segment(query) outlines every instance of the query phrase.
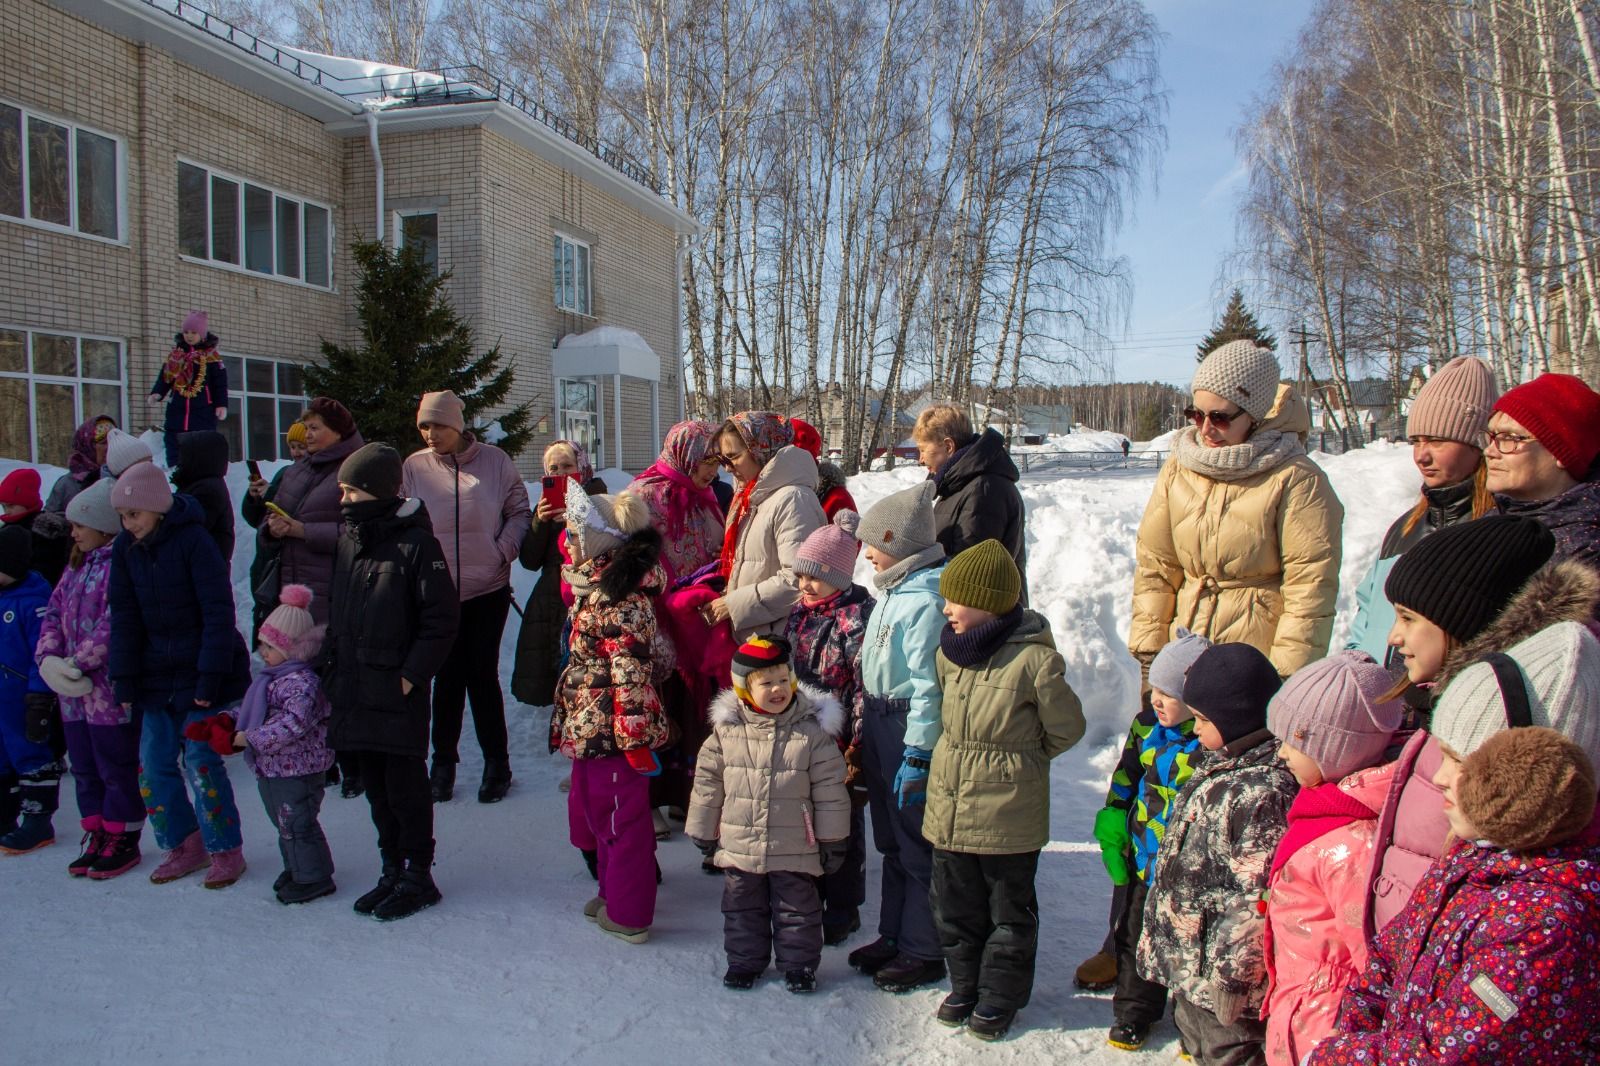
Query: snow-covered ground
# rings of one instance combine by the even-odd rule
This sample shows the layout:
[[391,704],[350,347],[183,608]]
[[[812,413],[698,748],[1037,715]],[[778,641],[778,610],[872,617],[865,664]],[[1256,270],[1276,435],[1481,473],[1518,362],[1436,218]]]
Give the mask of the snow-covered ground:
[[[269,885],[279,868],[276,844],[246,768],[232,762],[250,870],[236,887],[211,893],[194,877],[163,887],[147,882],[155,845],[146,833],[146,865],[111,883],[70,880],[64,870],[77,838],[70,781],[64,783],[57,846],[24,857],[0,857],[8,963],[0,972],[0,1045],[8,1062],[94,1061],[110,1053],[129,1063],[621,1063],[952,1063],[972,1061],[1109,1064],[1134,1061],[1105,1045],[1110,996],[1075,992],[1070,974],[1104,937],[1109,890],[1090,831],[1120,735],[1136,699],[1137,672],[1126,651],[1135,532],[1155,474],[1128,470],[1025,485],[1031,602],[1048,616],[1091,724],[1087,740],[1055,763],[1051,843],[1040,863],[1038,888],[1043,920],[1035,995],[1010,1041],[987,1048],[932,1021],[941,990],[887,997],[845,966],[845,948],[826,949],[816,996],[793,998],[771,980],[742,995],[721,989],[720,881],[699,873],[698,854],[680,835],[658,849],[665,877],[650,944],[633,947],[603,936],[579,913],[593,886],[566,836],[561,760],[544,753],[548,710],[509,704],[516,786],[499,806],[479,806],[473,796],[480,766],[467,728],[457,800],[436,809],[437,877],[445,902],[408,921],[384,926],[351,914],[348,904],[376,879],[378,862],[366,802],[328,796],[321,816],[338,864],[339,894],[300,908],[275,903]],[[1353,592],[1389,522],[1411,503],[1417,484],[1407,448],[1381,445],[1339,457],[1318,456],[1347,508],[1337,641],[1347,627]],[[862,508],[923,476],[914,465],[850,481]],[[242,523],[234,568],[242,624],[249,625],[244,585],[255,538]],[[869,860],[869,900],[854,947],[873,935],[877,878],[876,856]],[[1172,1061],[1177,1037],[1168,1023],[1152,1039],[1150,1061]],[[502,679],[509,679],[518,620],[513,615],[502,645]],[[229,479],[236,500],[244,492],[244,469],[236,464]],[[537,575],[516,572],[519,604]],[[615,489],[627,476],[604,471]]]

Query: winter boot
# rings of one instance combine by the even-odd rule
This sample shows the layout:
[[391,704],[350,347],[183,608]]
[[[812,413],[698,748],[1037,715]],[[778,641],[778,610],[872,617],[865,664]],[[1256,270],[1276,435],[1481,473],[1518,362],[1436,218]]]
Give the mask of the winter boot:
[[995,1041],[1004,1037],[1012,1026],[1017,1012],[1014,1010],[981,1005],[973,1010],[968,1020],[967,1029],[974,1036],[986,1041]]
[[20,808],[22,816],[17,828],[0,837],[0,849],[10,854],[22,854],[36,850],[54,843],[55,837],[52,819],[58,803],[59,777],[53,775],[43,779],[30,779],[24,777],[20,786]]
[[87,875],[91,880],[108,880],[125,873],[140,864],[142,859],[139,842],[142,830],[137,828],[117,833],[106,833],[107,843]]
[[68,874],[73,877],[86,877],[106,845],[108,836],[100,826],[98,817],[93,820],[93,828],[87,828],[82,838],[80,855],[68,865]]
[[595,922],[600,911],[604,906],[604,902],[600,897],[595,896],[585,903],[582,909],[586,919],[591,922]]
[[896,958],[899,953],[894,938],[880,937],[871,943],[852,951],[847,958],[848,965],[866,975],[873,975],[882,967]]
[[845,915],[832,922],[824,918],[823,929],[823,938],[825,946],[837,946],[847,941],[852,934],[860,929],[859,911],[852,910]]
[[179,846],[168,851],[164,859],[150,875],[151,882],[157,884],[169,883],[210,865],[211,858],[206,852],[198,830],[189,835]]
[[815,972],[808,968],[785,971],[785,986],[789,992],[797,994],[807,994],[815,992],[817,986]]
[[952,991],[940,1004],[936,1013],[936,1020],[942,1025],[952,1028],[958,1028],[966,1024],[977,1004],[977,995]]
[[924,960],[900,953],[891,961],[878,968],[874,974],[874,983],[879,989],[893,993],[903,993],[928,984],[936,983],[946,976],[944,959]]
[[432,879],[429,864],[413,861],[407,863],[392,892],[373,908],[372,916],[379,921],[390,921],[406,918],[441,901],[442,895]]
[[1075,984],[1080,989],[1088,991],[1104,991],[1115,987],[1118,973],[1118,963],[1115,955],[1107,952],[1099,952],[1080,964],[1075,973]]
[[364,794],[365,790],[363,778],[360,773],[352,770],[346,770],[342,775],[340,791],[341,798],[348,799],[358,798]]
[[219,889],[231,886],[241,878],[247,866],[242,854],[242,848],[237,847],[216,853],[211,856],[211,865],[204,879],[204,887],[208,889]]
[[287,905],[304,903],[333,894],[336,890],[336,886],[332,878],[325,878],[318,881],[305,883],[291,881],[275,894],[280,903]]
[[0,836],[8,834],[17,828],[18,819],[20,811],[20,787],[18,777],[14,774],[0,775]]
[[364,915],[372,915],[376,907],[391,895],[399,881],[402,871],[402,864],[387,862],[383,864],[380,878],[375,887],[357,899],[353,906],[356,913]]
[[1112,1026],[1108,1034],[1108,1044],[1113,1047],[1128,1051],[1138,1051],[1143,1047],[1148,1037],[1150,1026],[1146,1024],[1134,1023],[1119,1023]]
[[281,893],[283,889],[293,881],[293,877],[290,871],[284,869],[275,880],[272,887],[275,894]]
[[722,981],[725,988],[743,991],[752,989],[756,981],[760,975],[730,967],[725,974]]
[[437,804],[452,800],[456,774],[456,764],[435,759],[432,765],[430,776],[430,789],[433,802]]
[[649,934],[649,927],[631,927],[622,925],[611,920],[603,906],[596,916],[596,923],[604,932],[628,943],[635,944],[642,944],[648,941]]
[[508,759],[486,759],[477,800],[482,804],[495,803],[504,799],[511,785],[513,776]]

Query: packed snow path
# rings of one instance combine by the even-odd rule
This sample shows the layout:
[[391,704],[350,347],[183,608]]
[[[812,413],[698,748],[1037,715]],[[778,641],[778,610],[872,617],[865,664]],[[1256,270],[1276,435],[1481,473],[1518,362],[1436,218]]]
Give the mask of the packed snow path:
[[[385,925],[353,915],[349,904],[377,878],[378,862],[366,801],[327,796],[321,817],[338,866],[338,894],[298,908],[277,904],[269,886],[280,868],[275,839],[243,761],[230,759],[250,868],[241,882],[223,891],[205,891],[198,874],[164,887],[147,882],[157,856],[150,832],[144,838],[145,865],[110,883],[67,878],[78,836],[71,781],[63,781],[56,845],[25,857],[0,857],[9,953],[0,980],[0,1028],[8,1062],[98,1061],[112,1048],[118,1060],[135,1064],[316,1063],[435,1066],[441,1063],[938,1063],[1121,1063],[1174,1061],[1177,1039],[1169,1021],[1157,1029],[1142,1060],[1106,1046],[1110,995],[1076,993],[1070,975],[1103,938],[1110,890],[1089,830],[1134,699],[1137,674],[1126,651],[1135,533],[1155,475],[1073,478],[1022,487],[1029,510],[1029,576],[1033,605],[1048,615],[1091,726],[1085,742],[1053,764],[1052,843],[1040,860],[1038,883],[1042,925],[1035,994],[1009,1040],[991,1047],[932,1021],[943,988],[890,997],[847,968],[844,954],[874,936],[878,861],[869,848],[869,897],[861,931],[844,947],[826,949],[815,996],[792,997],[772,973],[748,994],[722,989],[720,879],[701,874],[698,853],[679,833],[658,848],[665,877],[650,943],[633,947],[605,936],[580,913],[594,889],[578,853],[567,844],[561,758],[544,754],[548,710],[510,704],[515,785],[504,803],[485,807],[474,801],[480,765],[468,730],[456,799],[436,808],[437,877],[445,902],[407,921]],[[1338,638],[1347,628],[1353,590],[1389,522],[1415,498],[1416,478],[1405,447],[1379,447],[1323,461],[1347,510]],[[854,479],[850,486],[862,508],[922,475],[914,467]],[[255,539],[241,521],[235,572],[242,625],[249,626],[243,587]],[[509,680],[517,620],[513,615],[502,646],[502,679]],[[236,501],[244,491],[244,469],[236,464],[229,480]],[[519,604],[536,575],[516,573]],[[614,488],[627,476],[607,471]]]

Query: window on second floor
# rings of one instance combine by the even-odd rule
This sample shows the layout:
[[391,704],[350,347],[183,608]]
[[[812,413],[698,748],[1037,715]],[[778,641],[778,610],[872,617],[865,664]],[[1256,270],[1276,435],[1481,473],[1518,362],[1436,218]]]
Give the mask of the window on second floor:
[[416,247],[420,249],[427,264],[435,274],[439,269],[439,213],[431,211],[404,211],[395,213],[393,241],[396,248]]
[[121,241],[124,153],[118,139],[75,124],[44,116],[0,100],[0,214],[44,226],[114,241]]
[[563,310],[583,315],[591,315],[590,284],[590,249],[587,243],[556,233],[554,237],[554,293],[556,306]]
[[220,265],[302,282],[317,288],[331,288],[332,218],[328,206],[286,195],[274,189],[185,162],[178,163],[178,248],[182,255]]

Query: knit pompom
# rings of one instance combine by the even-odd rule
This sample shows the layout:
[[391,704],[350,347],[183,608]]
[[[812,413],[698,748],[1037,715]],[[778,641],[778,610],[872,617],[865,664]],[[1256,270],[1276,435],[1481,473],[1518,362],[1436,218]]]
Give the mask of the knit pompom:
[[651,516],[647,504],[638,496],[625,490],[613,498],[613,515],[617,529],[629,536],[649,527]]
[[832,523],[854,538],[862,518],[857,511],[845,508],[837,512],[832,519]]
[[313,598],[313,590],[307,586],[299,584],[291,584],[283,587],[280,593],[280,604],[304,610],[308,608]]

